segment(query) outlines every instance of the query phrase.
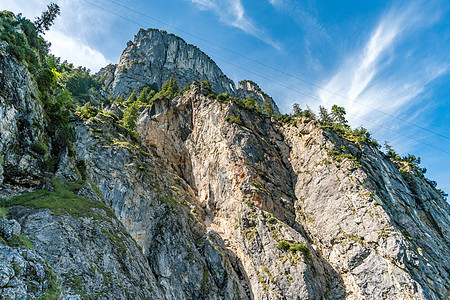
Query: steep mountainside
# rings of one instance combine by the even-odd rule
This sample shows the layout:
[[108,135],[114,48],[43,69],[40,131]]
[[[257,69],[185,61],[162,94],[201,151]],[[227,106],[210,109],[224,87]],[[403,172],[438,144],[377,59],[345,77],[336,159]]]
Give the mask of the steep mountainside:
[[[450,206],[414,166],[394,162],[369,139],[359,139],[319,123],[308,113],[274,118],[264,108],[264,101],[274,101],[250,81],[243,81],[237,91],[212,61],[198,49],[187,45],[180,38],[153,30],[141,30],[133,43],[129,44],[117,66],[108,66],[102,72],[105,88],[115,95],[130,94],[134,88],[157,82],[159,86],[173,75],[183,84],[193,81],[190,88],[169,98],[157,97],[145,103],[131,97],[126,101],[95,99],[103,105],[72,105],[58,78],[44,90],[36,83],[56,74],[42,58],[38,72],[29,72],[30,65],[11,54],[8,42],[0,42],[0,297],[15,299],[311,299],[450,299]],[[199,80],[209,80],[214,92],[244,98],[252,97],[261,107],[256,107],[253,102],[212,93],[208,85]],[[60,106],[68,107],[68,111],[55,110]]]

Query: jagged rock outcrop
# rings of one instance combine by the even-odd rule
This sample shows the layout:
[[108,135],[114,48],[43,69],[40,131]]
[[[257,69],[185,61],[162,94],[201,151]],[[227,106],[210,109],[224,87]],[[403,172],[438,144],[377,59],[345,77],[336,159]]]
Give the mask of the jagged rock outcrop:
[[239,81],[236,93],[239,98],[246,99],[252,97],[263,109],[265,105],[265,101],[268,101],[271,105],[275,114],[280,114],[279,108],[275,102],[272,97],[271,97],[261,90],[261,89],[255,82],[248,80]]
[[[213,89],[216,93],[227,93],[234,96],[235,89],[233,81],[226,77],[214,61],[199,49],[193,45],[189,45],[182,39],[177,36],[155,29],[151,29],[145,30],[141,29],[135,37],[133,41],[128,42],[127,47],[122,54],[119,63],[112,69],[111,65],[107,67],[108,69],[101,70],[100,74],[106,74],[105,79],[106,88],[110,90],[116,98],[121,95],[127,97],[136,87],[138,90],[155,82],[160,89],[162,84],[173,76],[178,82],[181,87],[191,83],[194,80],[205,80],[210,81]],[[113,73],[113,82],[111,79]]]

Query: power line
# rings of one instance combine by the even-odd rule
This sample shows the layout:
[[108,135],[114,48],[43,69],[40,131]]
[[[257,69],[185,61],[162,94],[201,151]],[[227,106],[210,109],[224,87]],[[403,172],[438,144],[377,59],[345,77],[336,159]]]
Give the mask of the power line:
[[[437,147],[432,144],[427,143],[414,138],[395,130],[391,128],[374,121],[361,116],[360,116],[353,114],[348,114],[350,115],[360,119],[364,120],[380,127],[386,129],[404,137],[432,148],[439,151],[450,155],[450,152],[448,152]],[[273,80],[269,78],[252,71],[248,70],[245,70],[253,74],[271,82],[290,90],[297,93],[309,98],[313,100],[327,104],[329,104],[319,98],[310,95],[298,90],[292,88],[288,86]],[[220,60],[224,61],[224,62],[234,66],[240,68],[239,66],[224,60],[225,59],[217,58]]]
[[259,61],[235,51],[227,48],[209,40],[198,36],[150,16],[134,9],[117,2],[113,0],[105,0],[115,4],[128,10],[155,21],[177,30],[198,39],[227,51],[241,57],[284,75],[300,81],[304,83],[334,95],[353,102],[364,107],[377,112],[394,119],[428,132],[446,139],[450,141],[450,137],[439,133],[396,116],[388,113],[376,108],[370,106],[354,99],[345,96],[299,77],[278,69]]
[[[250,70],[245,69],[222,58],[218,57],[219,60],[223,61],[228,64],[246,71],[271,82],[304,96],[313,100],[329,105],[328,103],[321,99],[305,93],[299,90],[293,88],[284,84]],[[450,153],[435,146],[404,134],[391,128],[378,123],[369,119],[353,114],[348,114],[355,117],[366,121],[404,137],[434,149],[446,154],[450,155]],[[95,4],[87,0],[83,0],[92,5],[110,13],[116,16],[126,20],[135,24],[139,26],[146,27],[146,26],[142,24],[123,16],[118,14],[103,7]],[[182,30],[181,31],[195,37],[195,36]],[[223,49],[227,50],[227,49],[221,46],[217,46]],[[117,2],[110,0],[106,0],[115,3]],[[134,11],[140,14],[146,16],[144,14]],[[167,25],[176,29],[174,26]],[[443,136],[445,139],[450,139],[444,136]],[[234,52],[235,51],[229,50],[228,51]],[[439,135],[441,134],[435,133],[433,133]],[[209,42],[211,44],[215,43]],[[148,18],[155,19],[150,17]],[[133,11],[133,9],[129,9]],[[164,24],[166,23],[160,22]]]

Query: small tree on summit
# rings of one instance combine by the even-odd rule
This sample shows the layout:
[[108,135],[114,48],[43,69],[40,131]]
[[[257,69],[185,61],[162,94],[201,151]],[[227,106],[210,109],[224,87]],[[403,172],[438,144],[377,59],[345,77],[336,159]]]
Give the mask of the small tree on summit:
[[333,120],[332,118],[325,107],[323,106],[319,106],[319,119],[318,121],[323,125],[331,125],[333,124]]
[[333,119],[333,121],[341,125],[343,125],[347,123],[347,121],[345,118],[346,112],[344,107],[336,106],[338,105],[333,105],[331,110],[331,114],[330,114]]
[[48,31],[53,24],[57,16],[60,15],[60,8],[57,4],[53,3],[51,3],[47,6],[47,10],[43,12],[42,13],[40,17],[37,17],[34,23],[36,27],[38,32],[44,34],[45,31]]

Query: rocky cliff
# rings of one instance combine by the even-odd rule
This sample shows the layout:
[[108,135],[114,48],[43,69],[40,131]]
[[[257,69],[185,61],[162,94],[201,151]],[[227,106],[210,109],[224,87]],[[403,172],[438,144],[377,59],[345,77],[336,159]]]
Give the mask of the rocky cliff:
[[128,96],[135,88],[140,89],[146,85],[150,85],[155,82],[159,87],[172,76],[176,79],[181,86],[189,84],[194,80],[201,80],[210,81],[213,89],[218,93],[225,93],[233,94],[235,90],[234,84],[230,79],[225,76],[216,63],[198,48],[186,42],[177,36],[155,29],[142,30],[142,28],[135,37],[133,41],[128,42],[126,49],[123,52],[119,62],[116,66],[100,70],[100,74],[108,74],[105,78],[105,85],[116,97],[122,95]]
[[[6,50],[5,42],[0,50],[0,121],[2,138],[0,144],[0,293],[3,298],[84,299],[448,299],[450,295],[450,232],[449,205],[421,174],[407,167],[401,170],[371,142],[350,139],[306,116],[298,116],[287,122],[280,122],[233,99],[210,97],[196,81],[181,95],[168,99],[162,98],[137,108],[135,134],[111,111],[88,105],[73,111],[69,120],[75,136],[73,145],[56,149],[47,113],[33,75]],[[173,74],[181,81],[206,80],[219,92],[241,93],[243,98],[250,96],[263,103],[267,96],[253,84],[244,84],[237,92],[212,61],[177,37],[150,30],[141,31],[125,51],[118,66],[109,66],[103,79],[114,94],[130,93],[134,87],[164,80]],[[137,55],[143,60],[131,63]],[[168,53],[158,45],[167,45]]]

